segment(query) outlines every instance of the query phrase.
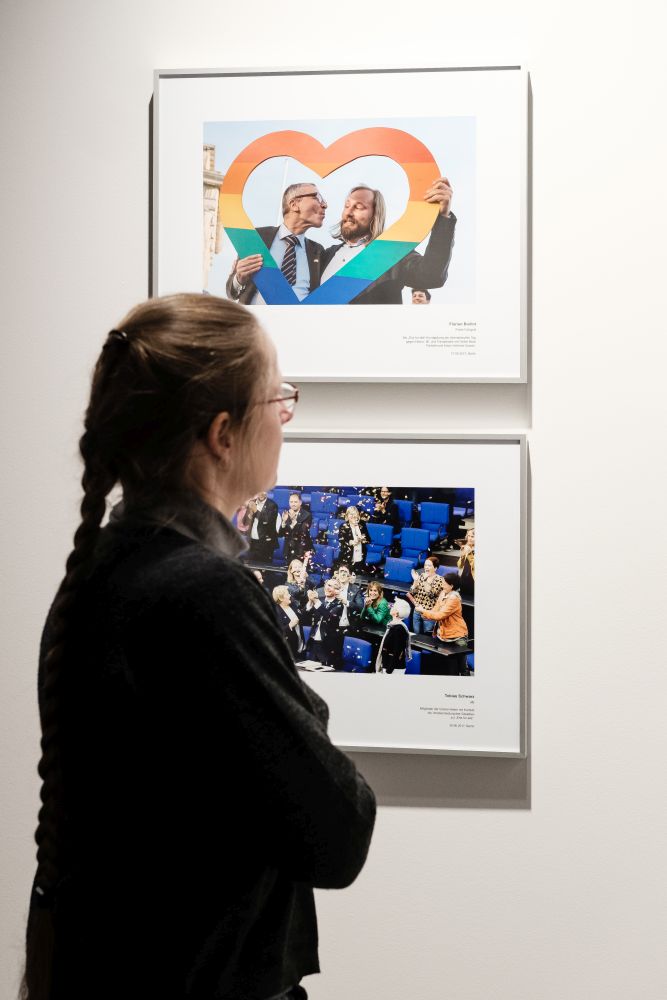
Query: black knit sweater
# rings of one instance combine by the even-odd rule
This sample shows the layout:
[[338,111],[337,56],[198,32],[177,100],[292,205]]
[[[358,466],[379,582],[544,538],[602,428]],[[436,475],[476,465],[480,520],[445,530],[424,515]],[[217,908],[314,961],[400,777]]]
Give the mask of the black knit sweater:
[[275,620],[270,600],[250,571],[234,560],[177,530],[126,518],[105,529],[90,582],[81,590],[68,640],[63,727],[63,770],[67,818],[67,872],[56,898],[56,980],[53,1000],[139,1000],[175,998],[265,1000],[319,969],[313,887],[336,888],[351,884],[365,862],[374,821],[375,797],[348,757],[332,745],[326,733],[327,705],[300,680]]

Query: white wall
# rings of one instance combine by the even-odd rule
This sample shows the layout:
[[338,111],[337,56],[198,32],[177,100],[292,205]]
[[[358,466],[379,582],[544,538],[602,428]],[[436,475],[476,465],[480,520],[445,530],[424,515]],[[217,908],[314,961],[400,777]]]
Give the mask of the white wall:
[[1,729],[3,774],[2,933],[1,995],[10,999],[16,979],[34,851],[32,841],[37,806],[35,668],[39,628],[62,569],[77,514],[76,441],[91,363],[107,330],[148,290],[148,109],[154,68],[333,64],[518,62],[531,69],[533,93],[533,347],[531,387],[503,386],[305,387],[297,427],[529,430],[532,473],[532,740],[530,762],[361,755],[359,761],[379,793],[381,808],[371,856],[358,882],[348,892],[319,894],[323,974],[309,985],[314,1000],[488,1000],[662,1000],[667,995],[664,940],[664,706],[667,694],[658,538],[663,533],[664,445],[657,432],[664,397],[665,19],[654,0],[543,4],[521,0],[449,5],[433,0],[391,8],[375,0],[324,5],[116,0],[5,0],[1,14],[2,282],[3,569],[6,575],[1,611],[6,620]]

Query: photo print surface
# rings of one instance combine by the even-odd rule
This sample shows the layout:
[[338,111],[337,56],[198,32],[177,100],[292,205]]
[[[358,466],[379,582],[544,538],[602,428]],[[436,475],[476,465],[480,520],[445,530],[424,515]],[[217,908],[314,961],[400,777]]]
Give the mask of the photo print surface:
[[253,309],[276,341],[283,373],[294,380],[524,381],[526,336],[526,74],[514,66],[503,70],[355,71],[216,74],[159,77],[155,114],[154,291],[161,294],[188,289],[231,298]]
[[336,744],[355,749],[385,749],[424,752],[518,754],[522,753],[524,588],[524,461],[522,439],[479,440],[371,435],[300,435],[287,431],[275,488],[246,501],[234,518],[248,545],[243,559],[264,590],[300,677],[330,705],[330,732]]
[[473,488],[411,488],[374,485],[356,486],[290,483],[250,499],[238,513],[235,522],[249,543],[245,558],[272,599],[276,617],[300,671],[308,672],[394,675],[396,680],[407,675],[474,676],[475,501]]
[[[221,177],[213,261],[206,278],[208,291],[252,304],[280,305],[413,304],[413,289],[430,293],[420,303],[474,302],[475,166],[475,121],[474,117],[206,123],[204,127],[204,156]],[[284,242],[290,231],[297,235],[303,274],[285,277],[281,270],[285,252]],[[239,261],[247,263],[243,272],[244,286],[233,280]],[[247,273],[252,263],[260,269]],[[457,210],[464,222],[459,228]]]

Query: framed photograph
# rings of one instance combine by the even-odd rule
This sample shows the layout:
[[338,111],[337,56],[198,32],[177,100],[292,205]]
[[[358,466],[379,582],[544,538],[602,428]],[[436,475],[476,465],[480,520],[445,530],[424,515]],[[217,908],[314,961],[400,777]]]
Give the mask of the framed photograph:
[[299,380],[526,382],[527,73],[519,66],[424,69],[237,70],[196,72],[158,71],[155,78],[153,147],[153,294],[200,290],[240,301],[256,311],[278,345],[284,375]]
[[248,500],[235,517],[248,542],[245,559],[271,597],[278,620],[302,677],[329,703],[331,739],[348,750],[514,756],[525,754],[526,514],[526,445],[523,437],[430,436],[289,434],[283,447],[277,487]]

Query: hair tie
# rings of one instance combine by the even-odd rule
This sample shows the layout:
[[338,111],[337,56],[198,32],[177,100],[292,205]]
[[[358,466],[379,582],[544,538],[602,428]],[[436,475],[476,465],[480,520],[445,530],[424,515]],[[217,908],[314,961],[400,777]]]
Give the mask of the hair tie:
[[115,328],[110,331],[108,336],[114,340],[118,340],[124,343],[128,343],[129,341],[128,335],[125,331],[116,329]]

